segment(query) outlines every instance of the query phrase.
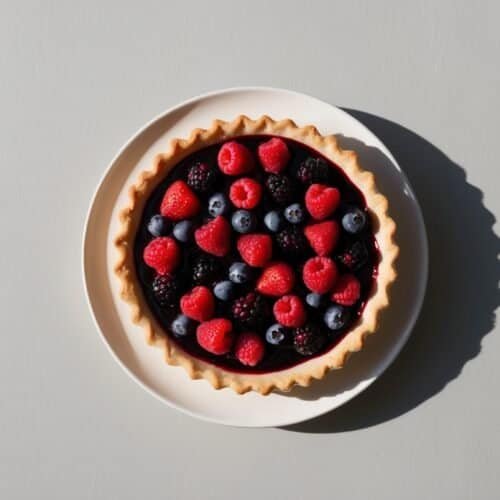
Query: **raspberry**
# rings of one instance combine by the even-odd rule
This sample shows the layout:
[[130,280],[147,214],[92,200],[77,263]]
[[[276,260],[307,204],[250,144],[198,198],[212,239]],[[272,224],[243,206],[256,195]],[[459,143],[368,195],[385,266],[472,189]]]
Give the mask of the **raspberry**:
[[249,292],[248,294],[235,300],[232,305],[232,315],[239,324],[246,327],[255,327],[263,324],[269,315],[269,307],[264,297],[254,292]]
[[295,282],[295,276],[291,266],[280,262],[272,264],[265,268],[257,282],[256,288],[261,294],[279,297],[288,293],[292,290]]
[[344,306],[352,306],[360,299],[361,287],[359,280],[352,274],[347,274],[340,276],[336,283],[331,296],[332,301]]
[[287,255],[298,256],[305,252],[307,248],[307,242],[302,232],[299,228],[295,226],[291,226],[283,230],[276,236],[276,240],[277,244],[284,254]]
[[286,166],[290,159],[290,153],[285,141],[282,138],[274,137],[258,146],[258,156],[261,164],[266,172],[277,174],[281,172]]
[[158,237],[149,242],[147,246],[144,248],[143,255],[144,262],[150,267],[156,270],[158,274],[162,275],[173,271],[179,263],[181,258],[181,253],[177,244],[173,238],[167,237]]
[[338,223],[332,220],[314,224],[307,226],[304,230],[305,235],[316,254],[320,256],[325,256],[331,253],[337,244],[340,234],[340,227]]
[[274,315],[277,321],[284,326],[289,327],[300,327],[306,322],[306,310],[300,298],[294,295],[286,295],[275,302],[273,309]]
[[315,257],[308,260],[305,264],[303,270],[303,280],[305,285],[313,292],[321,294],[327,292],[332,289],[337,277],[337,269],[335,263],[329,257]]
[[360,241],[356,241],[351,245],[346,248],[337,258],[340,263],[341,263],[347,268],[353,271],[360,269],[368,260],[368,251],[364,242]]
[[200,202],[189,186],[183,180],[178,180],[171,184],[164,194],[160,209],[161,215],[169,218],[172,220],[177,221],[193,217],[197,214],[200,209]]
[[188,293],[183,296],[180,301],[180,307],[183,314],[190,318],[201,322],[209,320],[213,316],[215,307],[215,300],[210,290],[202,285],[194,288]]
[[220,169],[224,174],[233,176],[246,173],[252,170],[254,166],[254,161],[251,152],[243,145],[235,141],[231,141],[224,143],[219,151],[217,160]]
[[272,240],[270,236],[266,234],[250,234],[246,235],[240,236],[237,242],[237,248],[243,260],[250,265],[254,267],[262,267],[272,258]]
[[293,333],[293,344],[296,351],[301,355],[308,356],[315,354],[324,346],[326,339],[325,335],[321,331],[316,325],[308,324],[295,329]]
[[263,340],[255,333],[251,332],[247,332],[239,335],[236,341],[235,350],[235,356],[243,365],[250,366],[256,366],[261,361],[264,356],[265,350],[265,346]]
[[195,231],[195,238],[196,242],[201,249],[210,254],[220,257],[225,256],[230,251],[231,243],[231,227],[227,220],[222,216],[218,216]]
[[246,177],[237,180],[231,185],[229,193],[230,200],[237,208],[248,209],[253,209],[259,204],[262,194],[262,187],[258,182],[250,178]]
[[308,189],[305,196],[305,200],[306,208],[314,219],[319,220],[323,220],[332,214],[338,206],[340,202],[340,193],[338,189],[321,184],[312,184]]
[[188,172],[187,180],[187,184],[193,189],[198,192],[203,193],[209,191],[213,186],[216,179],[217,175],[215,170],[205,163],[197,162],[191,166]]
[[157,275],[154,279],[152,285],[153,293],[157,302],[161,307],[168,308],[172,307],[176,305],[180,289],[179,281],[170,274],[165,274],[163,275]]
[[233,342],[232,323],[228,319],[222,318],[217,318],[201,323],[198,327],[196,333],[198,344],[207,351],[217,355],[225,354],[230,351]]
[[211,284],[217,277],[219,273],[220,267],[218,262],[215,258],[210,255],[202,254],[193,261],[192,266],[192,280],[194,284],[200,285],[204,284],[205,285]]
[[265,184],[273,200],[278,204],[283,206],[288,204],[292,201],[293,191],[293,186],[290,178],[286,176],[282,175],[270,174],[266,180]]
[[297,179],[302,183],[308,185],[316,183],[324,184],[328,183],[330,176],[330,168],[326,162],[322,159],[309,157],[300,164],[296,174]]

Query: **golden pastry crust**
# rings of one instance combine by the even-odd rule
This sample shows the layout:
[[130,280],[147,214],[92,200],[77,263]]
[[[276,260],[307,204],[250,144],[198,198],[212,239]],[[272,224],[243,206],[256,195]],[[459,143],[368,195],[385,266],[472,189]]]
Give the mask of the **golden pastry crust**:
[[[253,390],[266,395],[273,390],[288,391],[295,385],[307,386],[315,379],[321,379],[328,371],[343,367],[350,354],[362,349],[365,337],[376,331],[381,310],[389,305],[388,289],[397,276],[395,264],[399,249],[394,240],[396,225],[388,213],[388,200],[377,190],[373,174],[362,169],[354,152],[341,150],[334,135],[322,136],[314,126],[299,127],[290,119],[276,121],[265,115],[255,121],[242,115],[231,122],[215,120],[209,129],[194,129],[187,139],[174,139],[166,152],[157,156],[152,169],[141,173],[135,184],[130,187],[128,204],[120,212],[120,229],[115,241],[117,256],[115,271],[121,283],[120,296],[131,305],[131,320],[145,329],[147,342],[163,349],[167,364],[183,366],[192,379],[206,379],[217,389],[228,387],[241,394]],[[257,134],[277,135],[296,140],[316,150],[342,168],[349,178],[363,193],[374,224],[373,230],[381,255],[377,279],[360,319],[352,330],[335,346],[324,354],[283,370],[260,374],[232,372],[191,356],[170,340],[149,309],[136,276],[133,254],[134,241],[145,203],[157,185],[178,162],[190,154],[206,146],[240,136]]]

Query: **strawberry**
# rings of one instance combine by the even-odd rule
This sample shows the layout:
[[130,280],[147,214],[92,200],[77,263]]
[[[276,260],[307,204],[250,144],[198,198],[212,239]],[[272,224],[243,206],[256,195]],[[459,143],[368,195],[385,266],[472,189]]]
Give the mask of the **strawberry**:
[[235,181],[230,187],[229,196],[231,201],[237,208],[246,209],[254,209],[259,203],[262,196],[262,187],[258,182],[248,177],[244,177]]
[[199,228],[195,232],[195,240],[199,247],[208,253],[220,257],[225,256],[230,251],[231,243],[231,228],[229,222],[222,216],[217,216],[217,217]]
[[184,181],[178,180],[171,184],[164,194],[160,209],[161,215],[170,218],[171,220],[178,221],[193,217],[200,211],[200,203],[194,192],[191,189]]
[[268,265],[263,271],[257,283],[256,288],[259,292],[265,295],[279,297],[288,293],[292,290],[295,282],[295,275],[291,267],[287,264],[280,262],[279,262]]
[[313,292],[320,294],[326,293],[334,286],[337,276],[337,269],[335,263],[329,257],[315,257],[306,261],[303,270],[303,280],[305,285]]
[[304,233],[314,251],[320,256],[326,256],[333,251],[338,241],[340,234],[340,226],[336,221],[332,220],[309,225],[304,229]]
[[286,327],[291,327],[295,328],[300,327],[306,322],[306,309],[300,298],[294,295],[286,295],[276,301],[273,307],[273,312],[276,319],[280,324]]
[[242,144],[235,141],[229,141],[222,145],[221,149],[219,151],[217,160],[220,169],[224,174],[234,176],[246,173],[252,170],[254,166],[254,161],[251,152]]
[[305,199],[306,208],[314,219],[319,220],[323,220],[332,214],[338,206],[340,202],[340,193],[338,189],[321,184],[312,184],[306,192]]
[[274,137],[258,146],[258,156],[261,164],[266,172],[277,174],[281,172],[286,166],[290,159],[290,154],[286,142],[282,139],[278,137]]
[[196,336],[198,344],[207,351],[217,355],[225,354],[230,351],[233,341],[232,324],[230,320],[223,318],[217,318],[201,323],[196,330]]
[[197,321],[201,322],[209,320],[213,316],[215,308],[215,300],[210,290],[204,286],[197,286],[188,293],[181,297],[180,306],[182,313],[186,316]]
[[331,296],[332,301],[344,306],[352,306],[359,300],[361,292],[361,286],[359,281],[353,274],[347,274],[340,276],[336,283]]
[[240,334],[236,341],[235,348],[235,356],[243,365],[250,366],[256,366],[263,358],[265,351],[265,346],[263,340],[256,333],[250,332],[246,332]]
[[241,236],[240,237],[237,242],[237,248],[243,260],[250,265],[254,267],[262,267],[272,258],[272,240],[270,236],[266,234],[249,234]]
[[178,245],[174,239],[169,237],[158,237],[149,242],[147,246],[144,248],[143,255],[144,262],[150,267],[156,270],[158,274],[163,275],[172,271],[176,268],[180,261],[181,257],[181,253]]

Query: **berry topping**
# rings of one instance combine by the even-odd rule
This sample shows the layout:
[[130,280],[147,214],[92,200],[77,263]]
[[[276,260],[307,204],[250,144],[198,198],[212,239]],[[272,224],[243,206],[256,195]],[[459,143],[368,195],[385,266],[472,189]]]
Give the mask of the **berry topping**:
[[226,280],[217,283],[214,287],[213,292],[216,298],[222,301],[228,301],[233,299],[236,292],[235,286],[233,282],[228,280]]
[[321,184],[312,184],[308,189],[305,196],[305,200],[306,208],[314,219],[318,220],[322,220],[330,216],[337,208],[340,202],[340,192],[336,188]]
[[217,355],[225,354],[230,351],[233,342],[232,325],[230,320],[223,318],[216,318],[200,324],[196,331],[196,337],[199,345],[207,351]]
[[340,276],[336,283],[331,296],[332,301],[344,306],[352,306],[359,300],[361,292],[361,286],[359,281],[353,274],[347,274]]
[[250,234],[246,235],[240,236],[237,242],[237,248],[243,260],[250,265],[254,267],[262,267],[272,258],[272,240],[270,236],[266,234]]
[[250,332],[246,332],[241,334],[240,334],[236,341],[235,350],[235,356],[243,365],[250,366],[256,366],[261,361],[264,356],[265,350],[265,346],[263,341],[256,333]]
[[195,285],[208,285],[212,283],[216,278],[220,270],[220,267],[218,262],[215,258],[210,255],[202,254],[197,256],[192,264],[192,280]]
[[177,240],[181,242],[186,243],[192,239],[194,227],[192,221],[188,220],[184,220],[176,223],[173,229],[173,235]]
[[229,192],[229,196],[231,201],[237,208],[252,209],[258,205],[262,196],[262,187],[258,182],[248,177],[244,177],[235,181],[231,186]]
[[277,244],[285,255],[300,256],[307,248],[307,241],[304,236],[301,230],[294,226],[283,229],[277,236],[276,239]]
[[194,333],[196,329],[196,324],[193,320],[182,314],[179,314],[173,321],[170,327],[172,332],[175,337],[184,337],[190,335]]
[[282,228],[283,224],[283,219],[279,211],[274,210],[267,213],[264,217],[264,223],[268,230],[272,232],[278,232]]
[[327,257],[315,257],[308,260],[305,264],[303,270],[303,280],[305,285],[313,292],[321,294],[327,292],[332,289],[337,277],[337,268],[333,260]]
[[274,303],[273,312],[276,319],[281,325],[288,327],[300,327],[306,322],[306,310],[300,298],[294,295],[285,295]]
[[255,327],[261,325],[269,315],[269,307],[264,297],[254,292],[249,292],[248,294],[235,300],[232,306],[232,315],[239,324],[246,327]]
[[270,174],[265,183],[266,187],[275,203],[279,205],[285,206],[292,201],[293,193],[293,186],[291,181],[289,177],[282,175]]
[[238,210],[233,213],[231,220],[231,223],[234,230],[242,234],[247,233],[251,231],[255,228],[256,224],[256,220],[254,215],[250,212],[246,210]]
[[162,201],[160,210],[162,215],[176,221],[190,218],[196,216],[200,209],[200,203],[194,192],[191,189],[184,181],[179,180],[172,183],[165,193]]
[[208,204],[208,211],[211,216],[215,217],[219,215],[225,215],[229,211],[230,205],[226,196],[222,193],[217,193],[210,197]]
[[324,315],[324,321],[327,327],[332,330],[338,330],[342,328],[347,324],[349,317],[349,313],[347,309],[340,305],[334,305],[329,307],[326,311]]
[[290,153],[284,140],[278,137],[274,137],[258,146],[258,155],[260,162],[266,172],[277,174],[281,172],[286,166],[290,159]]
[[286,328],[278,323],[277,323],[270,326],[266,331],[265,336],[266,340],[269,344],[276,345],[282,345],[286,343],[288,335],[288,332]]
[[342,263],[345,267],[352,271],[355,271],[361,268],[366,262],[368,258],[368,251],[364,242],[360,241],[356,241],[345,249],[338,257],[338,261]]
[[145,263],[150,267],[156,270],[158,274],[165,274],[174,270],[180,262],[181,254],[179,247],[175,240],[169,237],[159,237],[154,239],[144,248],[143,257]]
[[293,344],[296,351],[303,356],[309,356],[318,353],[324,345],[326,340],[325,336],[317,326],[310,324],[305,325],[295,329],[293,333]]
[[249,265],[243,262],[235,262],[230,266],[229,271],[229,279],[234,283],[238,284],[242,284],[247,282],[251,279],[252,275],[252,271]]
[[323,306],[326,301],[325,300],[325,296],[317,293],[312,292],[306,295],[306,303],[311,307],[317,309]]
[[362,231],[366,223],[366,217],[365,212],[357,208],[352,208],[346,212],[342,219],[342,225],[344,229],[348,232],[352,234],[356,234]]
[[209,320],[214,315],[215,303],[214,298],[210,290],[207,287],[199,286],[194,288],[188,293],[183,296],[180,301],[180,307],[183,314],[190,318],[200,322]]
[[234,176],[244,174],[252,170],[254,166],[254,161],[251,152],[242,144],[235,141],[231,141],[222,145],[219,151],[217,160],[220,170],[227,175]]
[[217,176],[217,172],[211,167],[207,163],[197,162],[191,166],[188,172],[187,180],[187,184],[193,189],[198,192],[203,193],[209,191],[213,186],[216,180]]
[[303,207],[299,203],[295,203],[288,206],[284,211],[284,215],[287,221],[293,224],[299,224],[303,221],[305,217],[305,213]]
[[338,241],[340,234],[340,228],[337,222],[333,220],[310,225],[304,229],[304,233],[314,251],[320,256],[327,256],[333,251]]
[[176,304],[178,299],[180,288],[178,280],[173,276],[169,274],[162,275],[156,275],[152,284],[152,289],[156,300],[161,307],[168,308],[174,307]]
[[287,264],[279,262],[270,265],[264,269],[259,279],[258,279],[256,287],[259,292],[265,295],[279,297],[288,293],[292,290],[295,283],[295,276],[291,267]]
[[199,247],[208,253],[220,257],[225,256],[230,251],[231,241],[231,228],[226,219],[222,216],[217,216],[216,218],[201,227],[195,231],[195,240]]
[[147,226],[147,228],[150,234],[155,237],[166,236],[169,232],[171,228],[171,224],[167,219],[160,215],[154,215],[150,220]]
[[297,179],[302,183],[308,185],[318,183],[323,184],[328,183],[330,175],[330,168],[326,162],[323,159],[310,157],[303,161],[297,170],[296,175]]

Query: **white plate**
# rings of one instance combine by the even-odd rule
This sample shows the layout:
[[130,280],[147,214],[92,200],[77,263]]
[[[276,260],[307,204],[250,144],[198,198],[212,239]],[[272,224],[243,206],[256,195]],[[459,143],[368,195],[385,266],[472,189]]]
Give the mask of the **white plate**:
[[[135,381],[166,404],[198,418],[228,425],[258,427],[287,425],[316,417],[338,407],[368,387],[387,367],[399,352],[409,336],[421,307],[425,290],[428,265],[427,242],[423,220],[418,204],[405,176],[384,144],[356,119],[340,109],[309,96],[285,90],[269,88],[235,88],[199,96],[170,109],[141,129],[123,148],[109,166],[95,193],[88,215],[83,242],[83,273],[89,304],[97,326],[114,357]],[[116,280],[112,271],[114,252],[111,240],[117,229],[117,211],[124,203],[127,188],[141,170],[150,168],[154,156],[165,149],[169,138],[186,137],[194,127],[208,127],[214,118],[231,119],[242,113],[255,118],[265,113],[277,119],[290,117],[300,125],[315,124],[323,134],[342,134],[341,140],[350,147],[354,145],[360,154],[364,167],[375,172],[380,188],[390,199],[391,213],[398,225],[397,239],[401,248],[398,279],[393,288],[392,302],[379,332],[370,339],[363,351],[354,355],[344,369],[335,372],[308,388],[295,388],[288,395],[276,393],[267,396],[251,393],[239,396],[228,389],[214,391],[206,381],[191,381],[182,368],[169,366],[163,361],[161,351],[146,344],[142,330],[131,323],[129,307],[118,298]]]

